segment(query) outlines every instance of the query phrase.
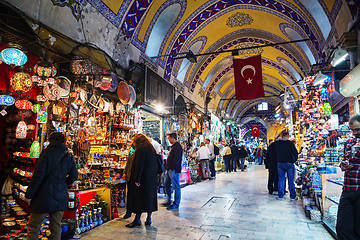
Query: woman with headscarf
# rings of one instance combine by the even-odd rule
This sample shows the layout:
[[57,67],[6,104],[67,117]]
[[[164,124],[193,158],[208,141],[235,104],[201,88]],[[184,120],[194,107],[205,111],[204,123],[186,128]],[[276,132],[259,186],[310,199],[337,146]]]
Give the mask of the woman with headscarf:
[[140,220],[142,212],[147,212],[147,217],[145,225],[151,225],[151,213],[158,210],[157,199],[157,185],[158,165],[156,152],[148,137],[143,134],[137,134],[134,138],[133,144],[135,148],[135,151],[133,161],[131,168],[131,172],[129,188],[131,188],[130,193],[132,196],[130,197],[131,201],[131,212],[136,214],[134,221],[131,223],[125,226],[131,228],[142,225]]

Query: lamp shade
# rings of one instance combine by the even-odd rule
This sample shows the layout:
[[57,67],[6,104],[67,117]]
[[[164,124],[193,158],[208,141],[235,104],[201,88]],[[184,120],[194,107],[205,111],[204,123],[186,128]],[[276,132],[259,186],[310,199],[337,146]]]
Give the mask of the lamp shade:
[[38,123],[45,123],[47,122],[47,118],[48,114],[46,106],[42,105],[40,108],[40,109],[37,114],[36,121]]
[[315,86],[317,86],[324,83],[327,78],[326,74],[325,76],[320,70],[318,74],[317,73],[314,79],[313,84]]
[[14,104],[15,103],[15,99],[11,96],[7,95],[0,95],[0,105],[2,105],[9,106]]
[[10,84],[13,89],[18,92],[26,92],[30,90],[32,88],[33,84],[32,80],[29,74],[22,72],[16,72],[11,78]]
[[324,115],[331,115],[332,113],[332,111],[330,103],[326,103],[328,102],[324,103],[324,105],[323,109]]
[[337,50],[334,53],[333,58],[331,62],[331,64],[334,68],[336,66],[343,61],[344,61],[349,54],[346,50],[343,49],[339,46]]
[[33,106],[31,102],[27,100],[17,100],[15,103],[15,107],[19,109],[25,110],[29,110],[32,109],[32,105]]
[[27,57],[25,53],[20,50],[16,48],[7,48],[3,50],[2,50],[0,54],[2,59],[6,64],[20,66],[24,65],[27,61]]
[[33,158],[39,158],[40,152],[40,145],[38,141],[34,141],[31,146],[30,149],[30,157]]
[[17,126],[16,129],[16,133],[15,135],[17,139],[25,139],[27,134],[27,126],[25,122],[24,121],[20,121]]

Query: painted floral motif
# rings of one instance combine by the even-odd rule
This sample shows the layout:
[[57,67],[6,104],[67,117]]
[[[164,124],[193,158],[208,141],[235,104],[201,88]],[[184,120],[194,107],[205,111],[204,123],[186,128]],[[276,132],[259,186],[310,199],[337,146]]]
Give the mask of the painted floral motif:
[[[257,55],[262,53],[263,51],[264,50],[260,47],[258,48],[254,48],[241,50],[237,51],[239,52],[239,55]],[[251,47],[258,46],[260,45],[255,43],[249,42],[243,42],[241,43],[235,47],[235,49],[239,49]]]
[[57,5],[62,7],[66,6],[70,8],[72,12],[72,13],[77,20],[79,20],[81,15],[82,9],[80,6],[80,4],[85,0],[51,0],[54,5]]
[[250,15],[244,13],[238,12],[228,18],[226,25],[227,25],[230,27],[240,27],[246,25],[250,25],[253,21],[253,20]]

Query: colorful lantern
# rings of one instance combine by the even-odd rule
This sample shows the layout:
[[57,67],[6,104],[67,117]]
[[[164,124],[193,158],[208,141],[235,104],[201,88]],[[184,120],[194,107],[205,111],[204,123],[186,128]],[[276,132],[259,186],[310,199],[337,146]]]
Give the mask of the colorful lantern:
[[38,113],[40,109],[41,105],[40,107],[40,104],[34,104],[31,109],[34,113]]
[[79,87],[74,87],[74,91],[78,93],[80,92],[81,88]]
[[71,92],[70,95],[71,98],[78,98],[78,93],[74,92]]
[[37,123],[45,123],[47,122],[47,118],[48,114],[46,106],[42,105],[40,109],[37,114],[37,118],[36,119]]
[[30,149],[30,157],[33,158],[39,158],[40,152],[40,145],[38,141],[34,141],[31,146]]
[[80,99],[76,99],[75,102],[76,105],[82,105],[83,103],[84,102]]
[[42,63],[38,63],[34,66],[34,70],[37,75],[41,77],[46,77],[55,76],[57,72],[56,68],[52,65],[47,66],[43,66],[39,65]]
[[326,87],[322,87],[321,92],[321,97],[323,100],[328,99],[329,99],[329,92],[327,88]]
[[28,110],[32,109],[32,105],[33,106],[31,102],[27,100],[17,100],[15,103],[16,108],[24,110]]
[[86,114],[88,114],[90,110],[86,108],[82,108],[81,113]]
[[25,139],[27,134],[27,127],[25,122],[24,121],[20,121],[17,126],[16,129],[16,133],[15,135],[17,139]]
[[27,57],[26,54],[19,49],[17,48],[7,48],[3,50],[0,53],[2,61],[9,65],[13,65],[18,66],[24,65],[27,61]]
[[0,105],[9,106],[14,104],[15,103],[15,99],[11,96],[7,95],[0,95]]
[[4,63],[3,62],[2,58],[0,56],[0,64]]
[[33,83],[29,74],[22,72],[16,72],[11,78],[10,84],[13,89],[18,92],[26,92],[30,90],[32,88],[33,84]]
[[111,85],[111,77],[109,76],[103,76],[102,79],[101,86],[100,84],[100,89],[105,91],[110,89]]
[[324,103],[324,105],[323,109],[324,115],[331,115],[332,113],[332,111],[330,103],[326,103],[328,102]]
[[48,99],[43,95],[38,95],[37,97],[37,101],[40,102],[44,102]]

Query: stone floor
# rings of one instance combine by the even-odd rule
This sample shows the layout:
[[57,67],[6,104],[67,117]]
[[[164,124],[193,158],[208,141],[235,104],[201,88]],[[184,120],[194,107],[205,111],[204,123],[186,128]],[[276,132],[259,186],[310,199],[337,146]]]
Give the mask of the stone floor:
[[[268,195],[266,187],[267,177],[267,171],[261,166],[250,166],[248,172],[235,172],[227,174],[223,173],[218,174],[216,180],[208,180],[182,188],[182,201],[179,209],[170,211],[159,205],[159,211],[153,213],[153,222],[151,226],[142,226],[132,229],[124,227],[133,219],[116,219],[86,233],[81,238],[82,240],[95,239],[197,239],[205,240],[210,239],[252,239],[256,240],[263,239],[311,239],[318,240],[333,239],[320,223],[315,223],[305,217],[301,201],[293,202],[289,201],[288,194],[283,201],[276,200],[276,195]],[[160,196],[159,203],[165,202],[165,198]],[[142,220],[144,223],[147,214],[143,214]]]

